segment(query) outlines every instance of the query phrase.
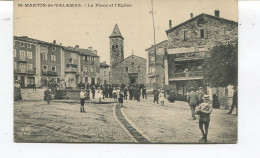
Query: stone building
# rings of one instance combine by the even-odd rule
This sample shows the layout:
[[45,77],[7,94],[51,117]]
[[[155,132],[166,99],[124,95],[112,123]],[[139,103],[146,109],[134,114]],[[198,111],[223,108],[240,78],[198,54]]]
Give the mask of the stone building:
[[[202,65],[207,52],[211,49],[218,44],[236,44],[238,37],[238,23],[234,21],[223,18],[220,17],[220,12],[217,9],[214,16],[207,14],[202,13],[197,16],[193,17],[192,12],[190,15],[190,19],[173,27],[172,28],[171,21],[169,23],[169,28],[166,32],[168,39],[168,44],[165,44],[165,53],[164,60],[165,65],[164,69],[165,74],[164,78],[165,83],[163,83],[167,85],[169,84],[176,88],[177,94],[179,99],[182,99],[186,98],[187,91],[190,85],[194,85],[201,86],[205,88],[207,87],[203,82]],[[148,57],[150,56],[148,52]]]
[[[147,58],[146,56],[146,64],[147,71],[146,69],[147,79],[147,86],[150,88],[155,87],[155,83],[157,82],[157,86],[159,87],[163,87],[165,83],[165,71],[164,67],[165,67],[164,63],[165,57],[165,49],[168,45],[168,41],[166,40],[163,41],[155,45],[155,48],[154,46],[150,46],[152,47],[146,49],[147,53],[146,51]],[[155,53],[156,55],[156,67],[155,64]],[[156,73],[156,82],[155,79],[155,71]],[[155,49],[156,47],[156,51]]]
[[130,56],[125,59],[124,58],[124,39],[120,32],[117,24],[116,24],[111,35],[109,36],[110,42],[110,75],[110,83],[115,84],[119,84],[123,83],[124,84],[131,83],[146,84],[146,61],[144,58],[133,55]]
[[35,83],[39,78],[39,72],[36,73],[36,60],[37,50],[37,46],[34,42],[30,40],[25,37],[16,37],[15,35],[13,45],[13,64],[14,72],[14,80],[18,80],[21,81],[21,88],[28,87],[28,85]]
[[99,57],[96,50],[92,50],[92,46],[87,49],[81,49],[77,44],[74,48],[70,47],[62,46],[62,44],[56,44],[55,40],[51,43],[35,39],[30,38],[25,36],[18,37],[14,36],[14,44],[13,48],[14,62],[14,80],[21,80],[21,87],[29,87],[30,84],[35,83],[37,87],[42,87],[47,85],[48,81],[55,80],[59,85],[61,81],[65,81],[67,75],[73,77],[73,86],[75,87],[78,82],[82,81],[88,83],[99,83],[99,70],[100,66]]
[[100,59],[98,55],[96,50],[92,51],[92,47],[87,48],[89,49],[79,49],[80,54],[81,58],[81,72],[82,82],[91,84],[95,84],[100,83],[100,79],[99,75],[100,71]]
[[109,66],[110,65],[106,64],[106,62],[101,62],[100,65],[100,83],[103,84],[109,84],[110,82],[109,77],[110,79],[110,73]]

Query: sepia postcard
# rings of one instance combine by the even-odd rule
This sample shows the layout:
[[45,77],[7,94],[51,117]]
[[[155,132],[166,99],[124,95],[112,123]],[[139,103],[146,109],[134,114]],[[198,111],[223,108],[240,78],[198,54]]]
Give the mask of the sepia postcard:
[[233,144],[238,142],[238,7],[237,0],[106,0],[14,0],[13,68],[14,114],[14,142],[21,143],[133,143],[148,144],[152,143],[183,144]]

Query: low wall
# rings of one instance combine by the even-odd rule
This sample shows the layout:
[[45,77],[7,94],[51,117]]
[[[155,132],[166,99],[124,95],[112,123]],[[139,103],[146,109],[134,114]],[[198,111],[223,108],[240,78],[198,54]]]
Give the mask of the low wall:
[[79,100],[80,98],[80,90],[67,89],[65,90],[57,90],[56,98],[59,99],[64,99]]

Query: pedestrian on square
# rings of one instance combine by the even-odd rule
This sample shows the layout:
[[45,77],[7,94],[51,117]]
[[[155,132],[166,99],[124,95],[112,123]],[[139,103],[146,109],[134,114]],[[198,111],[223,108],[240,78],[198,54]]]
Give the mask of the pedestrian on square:
[[141,102],[140,101],[141,90],[139,84],[136,88],[136,92],[135,93],[137,102]]
[[124,99],[127,100],[128,93],[127,95],[128,89],[126,85],[123,91],[124,95]]
[[35,81],[32,85],[33,91],[36,91],[36,86]]
[[147,89],[146,90],[146,85],[144,85],[144,87],[142,89],[142,95],[143,99],[147,99],[146,91]]
[[50,104],[51,96],[51,92],[50,87],[46,87],[46,90],[44,92],[44,100],[47,101],[48,105]]
[[117,98],[117,92],[115,86],[112,92],[113,94],[113,98],[115,102]]
[[220,107],[219,99],[217,91],[215,91],[215,93],[213,95],[213,108],[219,109]]
[[133,98],[133,86],[131,85],[129,89],[129,96],[130,94],[129,99],[132,100]]
[[164,92],[162,89],[159,95],[159,99],[162,106],[164,105],[164,99],[165,101]]
[[113,90],[112,85],[109,85],[109,98],[113,98]]
[[81,105],[80,108],[80,112],[84,112],[85,113],[84,105],[86,96],[86,93],[83,87],[81,88],[80,97],[80,101]]
[[57,91],[57,87],[59,87],[59,85],[55,82],[57,81],[53,81],[51,85],[51,91],[54,97],[52,98],[55,99],[56,97]]
[[121,106],[123,107],[123,101],[124,95],[122,90],[120,90],[119,95],[118,101]]
[[103,92],[99,86],[96,94],[97,99],[98,98],[100,104],[101,102]]
[[93,86],[91,87],[92,99],[96,98],[95,97],[95,87]]
[[154,102],[153,100],[154,104],[156,101],[158,105],[158,102],[159,92],[157,88],[158,87],[156,87],[153,92],[154,96]]
[[197,91],[198,95],[199,104],[203,103],[204,90],[203,87],[199,87],[199,91],[198,92]]
[[22,100],[21,89],[20,83],[19,83],[17,79],[14,84],[14,101],[17,101]]
[[187,97],[187,101],[188,101],[191,111],[192,119],[195,120],[196,120],[195,113],[195,109],[199,102],[198,98],[198,94],[195,92],[195,88],[191,87],[190,88],[190,92]]
[[234,86],[233,89],[234,89],[233,100],[231,108],[228,114],[232,114],[232,112],[234,108],[235,106],[236,108],[236,115],[238,115],[238,102],[237,104],[238,98],[238,93],[237,86]]
[[[203,137],[200,140],[200,142],[204,142],[205,144],[207,142],[207,138],[209,127],[210,119],[210,115],[212,111],[212,109],[209,103],[209,95],[205,95],[204,98],[204,102],[199,105],[196,110],[196,114],[200,115],[199,116],[199,128],[201,131]],[[204,125],[205,131],[203,128]]]

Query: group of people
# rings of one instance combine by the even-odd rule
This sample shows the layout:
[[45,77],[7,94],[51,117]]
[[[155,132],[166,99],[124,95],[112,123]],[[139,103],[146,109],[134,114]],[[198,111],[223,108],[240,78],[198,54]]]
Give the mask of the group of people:
[[160,104],[163,105],[164,105],[165,95],[164,90],[161,90],[156,87],[153,91],[154,98],[153,102],[155,103],[156,101],[157,105],[160,100]]

